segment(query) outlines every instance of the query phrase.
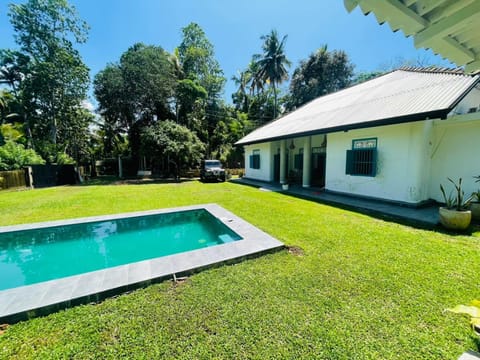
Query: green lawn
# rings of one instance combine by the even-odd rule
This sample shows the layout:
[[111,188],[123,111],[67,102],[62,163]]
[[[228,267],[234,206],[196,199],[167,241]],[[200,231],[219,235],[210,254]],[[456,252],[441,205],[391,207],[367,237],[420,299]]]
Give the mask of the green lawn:
[[480,263],[480,234],[457,236],[417,229],[281,194],[229,183],[205,184],[193,181],[176,184],[118,185],[61,187],[29,191],[0,193],[0,225],[22,223],[215,202],[257,226],[287,244],[302,247],[304,256],[282,251],[238,264],[205,271],[190,277],[186,282],[176,285],[168,281],[95,304],[81,306],[11,326],[0,337],[0,358],[38,358],[115,359],[119,358],[212,359],[456,359],[463,351],[477,348],[466,318],[444,313],[444,309],[480,297],[479,285]]

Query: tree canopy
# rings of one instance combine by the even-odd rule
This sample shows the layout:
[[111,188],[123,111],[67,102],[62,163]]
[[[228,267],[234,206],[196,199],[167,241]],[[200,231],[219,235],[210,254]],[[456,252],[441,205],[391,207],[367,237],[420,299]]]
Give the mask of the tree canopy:
[[34,147],[45,157],[50,157],[58,152],[63,152],[73,140],[69,137],[73,134],[69,129],[73,128],[86,135],[88,131],[88,124],[79,120],[78,114],[86,94],[89,83],[89,72],[74,45],[85,42],[87,38],[88,25],[78,17],[75,8],[65,0],[28,0],[25,4],[10,4],[9,17],[15,31],[15,40],[19,47],[19,51],[3,50],[0,55],[1,81],[7,84],[14,95],[25,126],[30,145]]
[[175,70],[170,60],[170,55],[159,46],[147,45],[141,43],[137,43],[128,49],[120,58],[120,67],[123,79],[123,90],[125,93],[124,100],[128,104],[129,110],[135,119],[142,118],[152,118],[155,116],[160,119],[173,119],[174,115],[171,110],[170,103],[174,94],[174,90],[176,83]]
[[196,134],[187,128],[167,119],[166,121],[159,121],[151,125],[144,127],[141,131],[141,150],[143,154],[148,154],[154,159],[167,159],[174,164],[176,171],[183,166],[189,166],[198,164],[205,154],[205,146],[196,135]]
[[178,58],[183,70],[185,77],[189,79],[194,80],[207,91],[209,101],[210,100],[218,99],[222,92],[226,80],[222,70],[218,62],[214,56],[214,48],[201,27],[195,23],[191,23],[182,29],[182,41],[178,48]]
[[[285,109],[291,110],[316,97],[348,86],[352,80],[353,66],[344,51],[328,52],[326,45],[301,62],[294,72],[287,95],[281,84],[289,79],[290,62],[285,51],[287,35],[281,37],[275,29],[262,37],[261,53],[253,55],[245,69],[232,78],[239,89],[232,95],[233,107],[222,99],[226,78],[215,56],[215,49],[202,28],[195,22],[182,27],[180,44],[170,53],[158,45],[134,43],[115,62],[107,64],[93,79],[94,94],[98,104],[97,117],[82,107],[90,83],[89,72],[76,47],[86,41],[89,27],[67,0],[26,0],[21,4],[10,4],[9,15],[18,49],[0,49],[0,126],[8,130],[17,122],[23,127],[21,139],[11,140],[0,134],[0,145],[11,141],[36,150],[47,162],[78,160],[90,161],[92,156],[107,157],[128,154],[140,165],[145,163],[144,158],[149,156],[151,161],[165,164],[166,158],[178,164],[192,164],[203,156],[213,157],[235,164],[243,160],[242,152],[233,145],[237,140],[256,127],[278,117]],[[357,81],[367,78],[370,74],[363,74]],[[11,152],[21,150],[11,147]]]
[[336,50],[329,52],[326,45],[324,45],[306,59],[301,61],[299,65],[294,71],[290,85],[290,92],[287,107],[290,111],[320,96],[337,91],[346,87],[351,84],[354,67],[345,52]]
[[[230,141],[230,136],[221,132],[228,132],[230,123],[237,120],[236,116],[229,117],[229,108],[220,98],[225,82],[223,72],[214,56],[214,48],[199,25],[192,23],[182,29],[182,40],[178,48],[173,53],[169,53],[158,46],[139,44],[132,45],[121,57],[118,63],[109,64],[94,77],[94,92],[99,104],[99,111],[103,118],[101,129],[103,140],[102,150],[111,154],[116,146],[115,132],[128,133],[128,145],[133,156],[143,160],[146,148],[153,149],[149,156],[167,156],[173,160],[173,154],[162,151],[152,145],[153,134],[160,140],[160,135],[168,131],[175,136],[172,141],[183,141],[181,136],[176,136],[187,130],[194,135],[194,143],[201,142],[204,155],[211,156],[220,152],[224,155],[232,150],[232,146],[221,146],[218,141]],[[166,126],[161,123],[172,121],[181,128]],[[178,159],[182,163],[189,163],[183,155]],[[180,142],[175,148],[182,149]]]

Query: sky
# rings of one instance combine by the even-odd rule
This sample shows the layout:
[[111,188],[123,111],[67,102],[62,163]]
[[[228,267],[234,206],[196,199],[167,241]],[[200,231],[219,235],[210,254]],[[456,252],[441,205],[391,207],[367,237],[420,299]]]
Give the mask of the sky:
[[[364,16],[358,8],[352,13],[347,13],[342,0],[173,0],[68,0],[90,27],[89,38],[86,43],[77,46],[92,78],[109,63],[118,62],[121,54],[136,42],[160,46],[170,52],[181,43],[181,29],[194,21],[202,27],[215,50],[215,55],[227,79],[224,96],[226,101],[231,102],[231,95],[236,89],[231,77],[246,68],[253,54],[261,53],[262,37],[275,28],[281,36],[288,35],[285,50],[287,57],[292,63],[290,75],[300,62],[324,44],[328,45],[328,50],[345,50],[354,66],[357,73],[377,70],[398,63],[398,59],[412,60],[452,67],[454,66],[428,50],[415,50],[412,38],[406,38],[401,31],[394,33],[387,24],[379,25],[373,14]],[[0,0],[0,48],[15,48],[13,30],[7,15],[9,2],[25,2],[17,0]],[[88,100],[95,104],[91,89]]]

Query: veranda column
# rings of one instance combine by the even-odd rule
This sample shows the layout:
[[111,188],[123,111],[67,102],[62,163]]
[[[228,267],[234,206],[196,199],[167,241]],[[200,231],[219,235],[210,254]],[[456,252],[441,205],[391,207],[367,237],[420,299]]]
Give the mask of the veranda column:
[[280,183],[285,185],[286,181],[286,140],[281,140],[280,145]]
[[302,179],[303,177],[302,186],[305,187],[310,187],[311,181],[311,136],[307,136],[304,141],[303,154],[303,174]]

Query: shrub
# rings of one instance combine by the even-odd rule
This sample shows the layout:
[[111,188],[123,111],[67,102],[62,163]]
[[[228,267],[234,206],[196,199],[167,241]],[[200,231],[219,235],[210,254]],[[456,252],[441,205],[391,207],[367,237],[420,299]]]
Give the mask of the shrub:
[[75,164],[75,160],[67,154],[63,152],[59,152],[56,154],[56,158],[54,162],[55,163],[59,165],[62,165]]
[[11,170],[21,169],[25,166],[35,164],[44,164],[45,162],[35,151],[31,149],[27,149],[21,144],[16,143],[10,140],[5,143],[6,144],[0,147],[0,170],[6,171]]

